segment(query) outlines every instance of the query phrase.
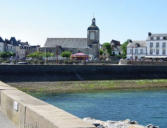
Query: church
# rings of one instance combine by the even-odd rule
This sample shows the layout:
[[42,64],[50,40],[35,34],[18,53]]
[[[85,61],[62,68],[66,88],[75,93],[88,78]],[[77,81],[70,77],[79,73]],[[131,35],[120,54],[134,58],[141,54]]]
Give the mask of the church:
[[94,18],[93,17],[91,26],[88,27],[87,32],[87,38],[47,38],[46,42],[43,48],[42,47],[42,51],[53,52],[56,56],[57,54],[59,55],[64,51],[69,51],[73,53],[74,54],[80,52],[82,52],[88,55],[93,59],[98,59],[99,57],[100,39],[100,30],[98,26],[96,26],[96,19]]

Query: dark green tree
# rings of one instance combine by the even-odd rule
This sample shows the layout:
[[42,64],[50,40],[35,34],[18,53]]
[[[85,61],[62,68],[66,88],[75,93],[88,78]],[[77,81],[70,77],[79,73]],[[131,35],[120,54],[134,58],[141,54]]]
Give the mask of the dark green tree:
[[1,58],[5,59],[6,58],[10,58],[11,56],[15,56],[15,53],[11,52],[1,52],[0,55]]
[[61,53],[62,58],[63,57],[65,57],[69,58],[70,57],[72,53],[69,51],[65,51]]
[[127,54],[127,46],[129,42],[128,40],[122,44],[121,47],[122,51],[122,55],[121,55],[123,59],[125,59]]
[[112,51],[111,44],[107,42],[103,44],[102,47],[107,50],[107,53],[111,56],[112,55]]
[[54,54],[49,52],[44,53],[46,52],[35,52],[30,54],[26,57],[30,57],[34,58],[41,59],[44,57],[50,57],[54,56]]
[[101,48],[99,51],[100,55],[103,55],[104,52]]

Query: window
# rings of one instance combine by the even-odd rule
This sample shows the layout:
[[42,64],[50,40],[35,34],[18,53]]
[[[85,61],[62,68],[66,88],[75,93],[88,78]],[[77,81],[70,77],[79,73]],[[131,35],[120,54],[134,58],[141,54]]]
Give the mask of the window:
[[130,49],[130,54],[132,54],[133,50],[134,49]]
[[162,38],[165,40],[167,39],[166,37],[165,37]]
[[153,55],[153,49],[150,49],[150,55]]
[[166,55],[166,51],[167,50],[163,49],[162,54],[165,55]]
[[159,55],[159,49],[156,49],[156,55]]
[[140,54],[143,54],[143,49],[140,49]]
[[92,32],[90,34],[90,39],[93,40],[95,39],[95,34],[96,33]]
[[135,54],[138,54],[138,49],[135,49]]
[[166,48],[166,44],[165,41],[162,45],[162,48]]
[[159,43],[157,41],[156,45],[156,48],[159,48]]
[[151,41],[150,43],[150,48],[154,47],[153,46],[153,43]]
[[157,37],[157,40],[160,40],[160,37]]

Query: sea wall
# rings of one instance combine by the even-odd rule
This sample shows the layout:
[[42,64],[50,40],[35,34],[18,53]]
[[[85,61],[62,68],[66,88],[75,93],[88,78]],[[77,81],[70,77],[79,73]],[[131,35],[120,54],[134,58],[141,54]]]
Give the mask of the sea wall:
[[163,78],[167,78],[167,65],[159,66],[161,65],[0,65],[0,78],[1,80],[6,82],[11,81],[9,82],[18,81],[66,81],[85,80],[102,80],[123,79],[144,79]]
[[0,82],[0,104],[1,110],[15,125],[19,128],[94,128],[94,126],[89,123],[87,123],[77,117],[66,112],[58,108],[53,106],[33,97],[6,84],[2,82]]

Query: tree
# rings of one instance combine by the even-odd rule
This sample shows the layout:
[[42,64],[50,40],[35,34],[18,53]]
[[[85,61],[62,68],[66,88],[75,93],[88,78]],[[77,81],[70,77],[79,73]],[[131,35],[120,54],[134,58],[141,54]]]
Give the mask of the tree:
[[128,39],[127,41],[123,43],[121,47],[122,51],[122,56],[121,54],[122,58],[124,58],[125,60],[127,53],[127,46],[129,42]]
[[104,52],[101,48],[99,51],[100,55],[103,55]]
[[42,59],[43,55],[42,52],[35,52],[30,54],[26,57],[28,57],[35,58]]
[[107,42],[103,44],[102,47],[107,50],[107,53],[111,56],[112,55],[112,51],[111,44]]
[[0,57],[6,59],[4,58],[8,58],[12,56],[15,56],[15,53],[11,52],[1,52],[0,55]]
[[43,53],[43,57],[53,57],[55,55],[53,53],[47,52],[45,53]]
[[30,54],[26,57],[38,58],[36,59],[42,59],[44,57],[50,57],[54,56],[54,54],[49,52],[35,52]]
[[65,51],[61,53],[62,58],[63,57],[65,57],[69,58],[70,57],[72,53],[69,51]]

